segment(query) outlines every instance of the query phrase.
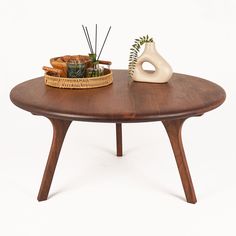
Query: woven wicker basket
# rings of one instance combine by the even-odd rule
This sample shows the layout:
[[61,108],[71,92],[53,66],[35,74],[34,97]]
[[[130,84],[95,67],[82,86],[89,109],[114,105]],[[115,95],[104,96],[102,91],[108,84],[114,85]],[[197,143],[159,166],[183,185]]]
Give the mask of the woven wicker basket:
[[51,75],[47,73],[45,73],[45,84],[50,86],[59,88],[76,89],[81,89],[94,88],[106,86],[112,83],[113,81],[112,72],[110,69],[104,68],[104,75],[102,76],[97,77],[79,78],[70,78],[56,77]]

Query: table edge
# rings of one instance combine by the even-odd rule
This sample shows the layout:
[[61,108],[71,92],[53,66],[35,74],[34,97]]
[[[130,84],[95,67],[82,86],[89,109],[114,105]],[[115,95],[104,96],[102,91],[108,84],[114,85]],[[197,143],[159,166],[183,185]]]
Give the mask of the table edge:
[[[39,109],[35,107],[30,106],[30,107],[18,101],[14,97],[13,92],[16,87],[22,83],[15,86],[12,89],[10,93],[10,99],[12,103],[18,107],[31,113],[35,115],[44,116],[50,118],[62,119],[63,120],[95,122],[114,123],[127,123],[148,122],[165,120],[174,119],[178,119],[190,117],[199,116],[218,107],[223,104],[226,98],[226,93],[224,89],[219,85],[211,81],[208,82],[214,84],[220,88],[222,93],[222,98],[209,106],[200,108],[195,110],[181,112],[157,115],[153,114],[150,115],[146,114],[139,115],[131,114],[129,116],[123,117],[124,116],[109,117],[106,115],[92,116],[94,115],[76,115],[64,113],[60,113],[52,111],[44,110],[41,108]],[[179,75],[190,76],[189,75],[178,73],[174,73]],[[206,80],[202,78],[190,75],[194,77]],[[35,78],[36,79],[43,78],[41,77],[43,76]],[[23,83],[27,81],[21,82]]]

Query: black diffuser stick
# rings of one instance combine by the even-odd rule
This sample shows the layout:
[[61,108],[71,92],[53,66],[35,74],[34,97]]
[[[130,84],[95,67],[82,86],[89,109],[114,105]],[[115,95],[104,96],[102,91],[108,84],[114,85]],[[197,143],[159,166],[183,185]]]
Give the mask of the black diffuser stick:
[[88,40],[87,35],[83,24],[82,26],[83,30],[88,44],[90,50],[91,52],[91,50]]
[[111,26],[110,26],[104,41],[101,49],[99,54],[97,58],[97,60],[99,60],[101,53],[106,42],[108,36],[111,29]]
[[97,53],[97,25],[96,23],[95,30],[95,56]]
[[89,41],[87,34],[85,30],[85,29],[84,25],[82,25],[85,36],[90,50],[90,51],[92,55],[92,49],[90,44]]
[[92,54],[94,54],[91,42],[89,34],[87,27],[85,27],[85,29],[87,33],[88,38],[91,48]]

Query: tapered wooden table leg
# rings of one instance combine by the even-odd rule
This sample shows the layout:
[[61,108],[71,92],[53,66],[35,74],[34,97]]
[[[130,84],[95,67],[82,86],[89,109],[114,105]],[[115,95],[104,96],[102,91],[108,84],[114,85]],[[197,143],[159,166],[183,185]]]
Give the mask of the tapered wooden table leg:
[[122,146],[122,124],[120,123],[116,123],[116,136],[117,152],[117,156],[121,156],[123,155]]
[[52,181],[55,170],[60,152],[64,139],[64,138],[71,123],[71,121],[60,120],[54,119],[50,119],[51,122],[53,126],[53,137],[51,147],[48,158],[43,177],[38,195],[38,201],[48,200],[47,199],[48,195]]
[[163,123],[168,134],[172,147],[175,157],[179,172],[187,201],[187,202],[192,203],[196,203],[197,201],[195,194],[194,187],[191,178],[187,162],[185,155],[183,146],[182,142],[181,131],[183,123],[185,119],[180,119],[178,120],[169,120],[163,121]]

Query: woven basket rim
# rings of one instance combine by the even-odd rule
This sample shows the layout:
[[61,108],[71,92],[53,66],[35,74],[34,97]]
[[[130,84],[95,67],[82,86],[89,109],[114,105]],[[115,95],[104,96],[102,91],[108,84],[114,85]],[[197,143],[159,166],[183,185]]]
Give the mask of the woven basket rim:
[[112,83],[113,81],[112,72],[110,69],[104,68],[104,69],[106,72],[106,74],[98,77],[94,77],[76,78],[58,77],[50,75],[46,72],[44,77],[45,79],[45,84],[52,87],[62,88],[75,89],[86,89],[99,87],[103,87],[108,85]]
[[76,78],[60,77],[53,76],[49,74],[47,73],[49,72],[45,72],[45,75],[49,77],[54,78],[60,79],[63,80],[61,79],[67,80],[71,80],[69,81],[74,80],[80,80],[87,79],[91,80],[96,79],[101,79],[108,76],[108,75],[112,75],[112,70],[107,68],[104,68],[104,71],[109,72],[101,76],[95,77],[90,77]]

